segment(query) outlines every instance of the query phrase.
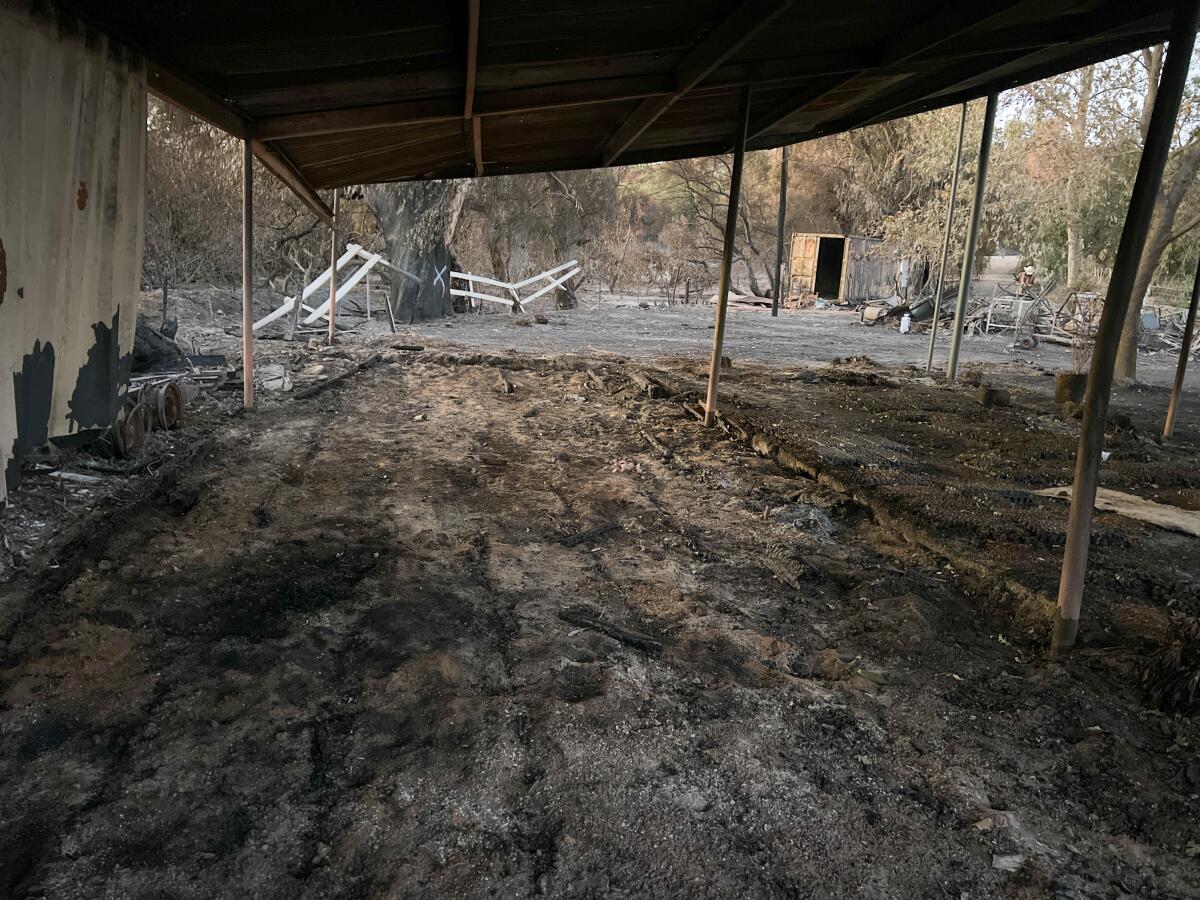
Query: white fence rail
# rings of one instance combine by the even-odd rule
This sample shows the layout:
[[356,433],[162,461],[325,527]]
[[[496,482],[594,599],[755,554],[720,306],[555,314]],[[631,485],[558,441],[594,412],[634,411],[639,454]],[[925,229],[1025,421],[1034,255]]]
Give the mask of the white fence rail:
[[[343,268],[357,260],[361,263],[348,280],[337,289],[334,302],[339,303],[376,265],[383,265],[411,278],[415,277],[393,265],[379,254],[370,253],[357,244],[347,244],[346,252],[336,261],[336,270],[340,273]],[[304,302],[328,283],[331,276],[331,269],[327,268],[303,288],[300,296],[301,310],[307,314],[302,324],[311,324],[320,319],[328,320],[330,303],[326,292],[326,299],[316,308]],[[296,297],[287,297],[281,305],[253,324],[253,330],[256,331],[291,312],[296,302]]]
[[[510,308],[518,307],[523,313],[527,306],[553,290],[563,286],[582,271],[575,259],[515,283],[504,282],[471,273],[452,271],[450,295],[467,298],[474,305],[473,301],[492,303]],[[502,289],[510,296],[504,297],[476,289],[477,285]],[[536,290],[524,297],[520,296],[523,290],[536,286]],[[466,287],[454,287],[455,281],[466,282]]]

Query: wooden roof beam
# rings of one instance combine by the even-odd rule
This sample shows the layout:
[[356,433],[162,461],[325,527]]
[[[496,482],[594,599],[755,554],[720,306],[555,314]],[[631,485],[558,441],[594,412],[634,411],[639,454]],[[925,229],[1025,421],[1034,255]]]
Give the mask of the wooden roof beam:
[[480,116],[474,116],[469,120],[471,139],[471,150],[474,166],[474,175],[477,177],[484,175],[484,171],[482,151],[482,130]]
[[261,141],[251,140],[251,146],[254,154],[266,168],[282,182],[326,225],[333,227],[333,212],[316,191],[283,153],[271,145]]
[[[233,136],[244,139],[252,138],[255,128],[254,122],[229,103],[196,83],[153,62],[147,62],[147,88],[152,94],[185,110]],[[278,178],[324,223],[332,224],[332,211],[284,154],[274,147],[259,140],[252,140],[252,149],[256,157]]]
[[[441,97],[260,118],[254,122],[254,136],[263,140],[272,140],[400,126],[456,121],[463,118],[458,98]],[[631,76],[514,89],[475,94],[471,115],[484,117],[517,114],[639,99],[673,92],[674,80],[669,75]]]
[[652,125],[677,101],[698,85],[726,60],[740,50],[746,43],[791,6],[791,0],[746,0],[738,8],[686,54],[675,71],[676,89],[674,93],[660,97],[645,99],[605,145],[602,155],[604,165],[611,165]]
[[786,119],[802,111],[855,79],[881,69],[904,63],[1006,12],[1023,0],[1009,0],[982,5],[976,0],[960,0],[957,4],[922,21],[898,35],[880,48],[871,67],[828,79],[789,99],[755,121],[751,127],[751,138],[757,137],[774,128]]
[[482,130],[480,120],[474,113],[478,60],[478,40],[479,34],[480,0],[467,0],[468,12],[467,46],[466,51],[466,83],[463,115],[469,146],[468,151],[473,161],[475,177],[483,176],[483,164],[481,134]]
[[466,81],[463,119],[470,119],[474,113],[474,106],[478,60],[478,46],[480,7],[480,0],[467,0],[468,10],[468,19],[466,57]]

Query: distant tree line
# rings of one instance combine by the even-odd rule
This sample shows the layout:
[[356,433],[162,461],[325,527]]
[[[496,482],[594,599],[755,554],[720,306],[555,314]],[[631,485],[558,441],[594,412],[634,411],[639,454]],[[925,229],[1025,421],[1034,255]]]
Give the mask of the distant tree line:
[[[389,277],[394,308],[405,320],[444,315],[451,308],[438,274],[450,265],[510,282],[574,258],[582,262],[588,284],[602,293],[653,294],[674,302],[712,293],[721,251],[731,159],[714,157],[644,166],[433,183],[363,186],[350,190],[374,214],[354,238],[382,248],[413,277]],[[1011,247],[1067,288],[1103,290],[1112,264],[1164,56],[1161,46],[1007,92],[1001,106],[984,211],[980,257]],[[786,230],[882,236],[889,251],[935,266],[942,239],[959,114],[955,107],[797,145],[791,155]],[[177,110],[152,101],[149,126],[145,284],[158,289],[193,281],[234,282],[239,278],[240,148],[238,142]],[[1183,105],[1175,143],[1136,287],[1138,298],[1155,282],[1186,289],[1200,248],[1200,85],[1193,81]],[[264,172],[256,181],[256,272],[259,282],[289,292],[327,264],[328,231],[278,182]],[[735,248],[734,287],[739,291],[765,295],[776,293],[775,246],[780,151],[748,154]],[[968,216],[983,101],[970,106],[963,178],[954,225],[958,255]],[[1137,304],[1133,305],[1117,376],[1135,374]],[[563,307],[579,302],[574,289],[557,296]],[[962,264],[951,255],[951,275]]]

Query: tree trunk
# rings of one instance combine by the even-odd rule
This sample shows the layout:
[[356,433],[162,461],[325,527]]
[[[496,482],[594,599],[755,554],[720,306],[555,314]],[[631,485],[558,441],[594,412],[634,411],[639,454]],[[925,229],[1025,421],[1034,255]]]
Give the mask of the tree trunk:
[[1164,181],[1164,190],[1158,199],[1133,289],[1129,310],[1124,323],[1114,371],[1114,379],[1136,379],[1137,350],[1140,337],[1142,304],[1163,254],[1176,235],[1172,233],[1179,208],[1200,171],[1200,136],[1192,139],[1177,156],[1178,164],[1172,176]]
[[377,219],[385,244],[387,258],[407,274],[394,273],[390,280],[389,300],[397,318],[410,323],[453,314],[449,272],[455,266],[450,247],[469,182],[432,181],[367,186],[364,191],[367,202]]
[[1148,131],[1150,118],[1158,90],[1165,52],[1165,45],[1160,44],[1142,50],[1142,57],[1143,63],[1147,70],[1147,89],[1139,120],[1139,131],[1144,144]]
[[1067,267],[1066,290],[1071,291],[1078,290],[1081,274],[1082,250],[1081,223],[1078,219],[1076,211],[1072,208],[1074,204],[1068,203],[1067,241]]

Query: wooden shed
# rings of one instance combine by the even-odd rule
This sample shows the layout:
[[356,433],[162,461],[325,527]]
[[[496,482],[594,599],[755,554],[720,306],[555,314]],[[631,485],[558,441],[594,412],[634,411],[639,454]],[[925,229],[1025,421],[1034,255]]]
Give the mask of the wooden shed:
[[898,262],[884,247],[881,239],[852,235],[797,232],[792,235],[789,255],[790,265],[787,300],[792,301],[815,295],[824,299],[848,302],[860,302],[889,296],[894,293]]

